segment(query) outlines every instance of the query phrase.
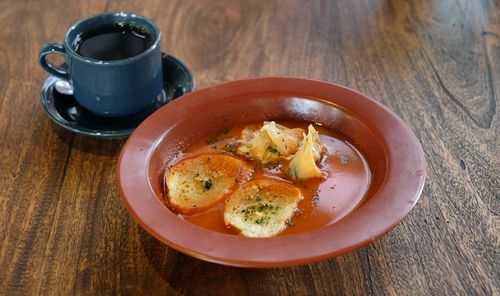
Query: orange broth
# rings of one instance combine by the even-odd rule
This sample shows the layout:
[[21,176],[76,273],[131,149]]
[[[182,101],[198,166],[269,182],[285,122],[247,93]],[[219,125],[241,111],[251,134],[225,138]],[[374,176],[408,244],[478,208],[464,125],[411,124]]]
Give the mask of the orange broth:
[[[255,169],[252,179],[260,177],[267,177],[293,184],[301,190],[303,198],[298,205],[298,210],[292,217],[292,224],[278,235],[285,235],[309,231],[335,223],[353,211],[361,202],[370,185],[370,171],[366,161],[357,149],[347,142],[346,138],[337,132],[315,125],[320,137],[321,142],[327,149],[327,153],[323,156],[319,165],[320,170],[325,173],[326,179],[314,179],[302,181],[293,181],[288,179],[284,173],[284,168],[288,161],[284,160],[277,166],[263,167],[256,161],[250,160],[225,150],[226,145],[237,142],[242,130],[249,124],[234,127],[206,138],[188,148],[183,158],[190,158],[202,154],[222,153],[232,155],[244,160],[253,165]],[[179,213],[180,217],[201,227],[219,232],[231,234],[239,234],[236,230],[225,225],[223,215],[225,199],[217,204],[201,212],[188,215]],[[307,131],[308,123],[299,122],[279,121],[278,123],[290,128],[299,127]],[[260,127],[261,123],[250,126]]]

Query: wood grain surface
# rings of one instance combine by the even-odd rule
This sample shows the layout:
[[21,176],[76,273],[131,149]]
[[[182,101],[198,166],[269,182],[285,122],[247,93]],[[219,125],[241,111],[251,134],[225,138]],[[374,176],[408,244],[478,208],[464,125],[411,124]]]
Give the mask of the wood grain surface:
[[[0,294],[9,295],[295,295],[500,295],[500,152],[498,111],[500,87],[500,1],[428,0],[250,1],[238,0],[196,1],[192,0],[148,1],[48,1],[0,0]],[[163,50],[181,59],[192,68],[199,88],[234,79],[273,75],[299,76],[338,83],[358,90],[386,105],[408,123],[423,145],[428,166],[428,179],[419,203],[395,229],[374,243],[341,257],[311,265],[279,269],[240,269],[203,262],[166,247],[142,230],[129,215],[119,199],[115,179],[116,160],[125,140],[102,140],[73,134],[56,126],[45,114],[39,100],[40,89],[46,75],[37,64],[38,51],[48,41],[62,41],[65,31],[79,19],[101,11],[132,11],[152,18],[164,33],[162,43]]]

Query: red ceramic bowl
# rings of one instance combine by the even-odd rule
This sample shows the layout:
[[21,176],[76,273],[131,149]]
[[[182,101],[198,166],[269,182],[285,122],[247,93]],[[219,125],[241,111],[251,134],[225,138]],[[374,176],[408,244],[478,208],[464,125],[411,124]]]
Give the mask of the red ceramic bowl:
[[[272,267],[305,264],[341,255],[372,242],[390,230],[407,214],[417,201],[424,185],[425,167],[422,149],[414,134],[395,114],[373,100],[355,91],[330,83],[294,78],[275,77],[250,79],[225,83],[188,94],[168,104],[146,119],[132,134],[122,150],[118,166],[118,183],[123,202],[136,221],[149,233],[165,244],[183,253],[205,260],[228,265],[248,267]],[[164,201],[163,175],[167,167],[177,160],[187,147],[215,132],[223,126],[270,120],[295,120],[319,123],[344,134],[363,155],[369,164],[372,177],[370,187],[361,204],[347,216],[332,225],[304,233],[260,239],[224,234],[199,227],[184,220],[169,210]]]

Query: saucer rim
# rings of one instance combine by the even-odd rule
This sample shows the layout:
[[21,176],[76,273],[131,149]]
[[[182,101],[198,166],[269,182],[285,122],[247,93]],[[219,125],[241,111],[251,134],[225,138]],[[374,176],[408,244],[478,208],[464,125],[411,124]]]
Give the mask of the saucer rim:
[[[52,112],[50,106],[49,100],[46,94],[49,88],[53,86],[60,79],[52,75],[48,75],[43,84],[40,96],[40,100],[45,112],[51,120],[59,126],[65,129],[73,132],[79,134],[97,138],[121,138],[128,137],[140,124],[132,128],[112,130],[100,130],[87,128],[71,124],[61,116],[59,112]],[[192,73],[188,66],[179,59],[172,55],[162,52],[162,64],[167,61],[177,65],[188,76],[192,83],[190,88],[182,95],[192,92],[196,89],[196,82]],[[167,102],[157,107],[151,114],[144,118],[144,120],[159,109],[168,104]],[[172,96],[172,99],[175,99],[179,97]],[[166,81],[164,77],[164,82]]]

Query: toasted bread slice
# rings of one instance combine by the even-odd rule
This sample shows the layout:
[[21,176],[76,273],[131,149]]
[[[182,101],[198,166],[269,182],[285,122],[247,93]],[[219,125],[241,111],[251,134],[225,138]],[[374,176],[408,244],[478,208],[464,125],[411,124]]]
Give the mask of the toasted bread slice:
[[297,208],[297,204],[302,197],[300,190],[293,185],[267,178],[263,178],[250,181],[242,185],[230,195],[224,209],[224,220],[226,225],[230,225],[240,230],[242,235],[250,237],[271,237],[277,235],[287,227],[287,223]]
[[240,182],[247,180],[251,175],[253,170],[250,166],[240,159],[228,155],[218,154],[205,154],[183,160],[171,168],[166,175],[166,182],[168,193],[168,200],[170,207],[188,214],[211,206],[219,201],[236,185]]

